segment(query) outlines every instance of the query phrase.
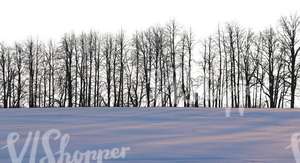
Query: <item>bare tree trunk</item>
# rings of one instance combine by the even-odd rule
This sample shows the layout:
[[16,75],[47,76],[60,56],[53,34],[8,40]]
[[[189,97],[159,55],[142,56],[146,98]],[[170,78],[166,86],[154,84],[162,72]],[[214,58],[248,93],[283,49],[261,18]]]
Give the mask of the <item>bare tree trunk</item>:
[[191,74],[192,68],[191,61],[192,63],[192,56],[193,40],[193,36],[191,28],[188,34],[187,41],[188,47],[187,45],[188,51],[188,70],[187,85],[188,89],[187,94],[187,106],[188,108],[191,104],[190,105],[191,96],[192,82],[192,78]]

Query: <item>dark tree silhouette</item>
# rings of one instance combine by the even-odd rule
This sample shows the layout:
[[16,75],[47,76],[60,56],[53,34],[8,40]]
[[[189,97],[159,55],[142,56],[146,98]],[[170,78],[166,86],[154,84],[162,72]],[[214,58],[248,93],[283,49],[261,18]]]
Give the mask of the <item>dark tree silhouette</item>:
[[191,28],[187,30],[173,19],[165,25],[153,26],[137,32],[130,37],[122,30],[116,34],[103,34],[92,31],[78,35],[74,33],[66,33],[59,42],[50,41],[45,43],[38,40],[29,39],[24,42],[17,42],[13,46],[9,46],[4,43],[0,43],[0,106],[4,108],[13,107],[109,107],[143,107],[176,107],[180,106],[189,107],[268,107],[272,108],[289,106],[294,109],[297,95],[297,83],[299,76],[300,64],[298,56],[300,50],[299,39],[300,18],[296,14],[289,17],[281,17],[280,22],[281,30],[277,32],[271,27],[261,32],[256,33],[234,23],[228,23],[223,26],[219,25],[216,32],[201,41],[202,43],[198,45]]

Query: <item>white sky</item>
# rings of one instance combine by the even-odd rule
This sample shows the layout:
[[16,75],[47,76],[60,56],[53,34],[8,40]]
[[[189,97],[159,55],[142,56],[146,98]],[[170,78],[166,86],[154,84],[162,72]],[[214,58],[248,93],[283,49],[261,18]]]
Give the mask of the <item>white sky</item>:
[[31,36],[38,38],[44,41],[50,39],[58,40],[64,33],[73,31],[78,33],[92,29],[101,32],[115,32],[123,28],[129,34],[136,30],[143,29],[152,25],[159,24],[164,24],[174,17],[179,23],[188,27],[191,26],[198,39],[214,32],[217,28],[218,24],[230,21],[235,21],[245,27],[249,27],[258,30],[262,29],[270,25],[274,25],[278,24],[278,20],[281,15],[288,15],[296,12],[300,13],[300,0],[111,0],[110,0],[0,0],[0,40],[11,43],[24,40]]

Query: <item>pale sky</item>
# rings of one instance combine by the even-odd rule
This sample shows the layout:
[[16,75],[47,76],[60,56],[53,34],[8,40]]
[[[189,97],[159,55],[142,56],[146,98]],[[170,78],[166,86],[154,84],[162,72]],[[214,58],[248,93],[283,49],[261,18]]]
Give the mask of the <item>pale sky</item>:
[[74,32],[79,33],[83,31],[95,30],[101,32],[114,32],[118,31],[122,28],[129,34],[135,31],[157,24],[164,24],[174,18],[181,24],[187,27],[191,26],[198,39],[213,33],[217,28],[218,24],[234,21],[245,27],[260,30],[271,25],[276,26],[281,15],[288,15],[295,12],[300,13],[300,0],[205,0],[111,0],[0,0],[0,41],[11,43],[15,41],[20,41],[25,40],[31,36],[34,38],[38,38],[43,41],[51,39],[57,40],[66,32]]

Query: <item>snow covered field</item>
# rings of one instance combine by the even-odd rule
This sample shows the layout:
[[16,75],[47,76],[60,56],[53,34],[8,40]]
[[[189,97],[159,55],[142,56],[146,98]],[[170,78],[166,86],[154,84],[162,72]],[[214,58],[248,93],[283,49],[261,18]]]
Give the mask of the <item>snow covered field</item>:
[[[240,116],[238,110],[234,110],[230,117],[226,117],[224,109],[200,109],[167,108],[163,109],[149,108],[105,108],[93,109],[84,108],[80,109],[22,109],[0,110],[0,148],[7,144],[6,139],[7,135],[12,132],[17,132],[21,134],[20,141],[17,152],[20,153],[28,132],[40,130],[41,132],[51,129],[57,129],[64,133],[70,134],[70,141],[66,150],[71,153],[76,150],[84,151],[96,149],[110,149],[116,147],[130,147],[130,150],[124,159],[112,160],[104,160],[103,163],[221,163],[261,163],[265,162],[270,163],[296,163],[292,151],[286,148],[290,143],[292,134],[300,132],[300,112],[295,110],[291,111],[278,110],[246,109],[243,117]],[[10,163],[11,161],[7,149],[0,149],[0,163]],[[41,149],[37,151],[38,157],[42,157],[43,153]],[[24,154],[27,163],[31,152]]]

